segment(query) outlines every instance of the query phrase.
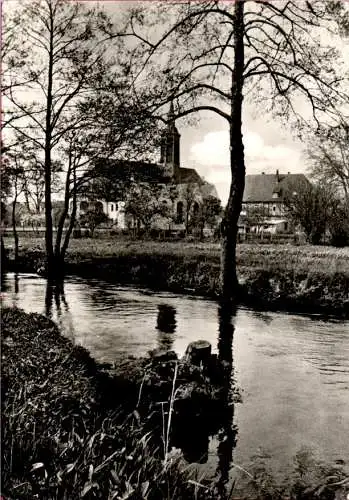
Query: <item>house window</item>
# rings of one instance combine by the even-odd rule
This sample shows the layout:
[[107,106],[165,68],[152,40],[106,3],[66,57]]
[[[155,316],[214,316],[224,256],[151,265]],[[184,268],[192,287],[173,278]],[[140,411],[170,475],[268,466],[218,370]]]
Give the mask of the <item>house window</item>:
[[273,206],[273,211],[275,214],[276,210],[276,206]]
[[183,202],[181,201],[180,200],[177,204],[176,218],[176,222],[179,224],[183,223]]
[[88,208],[88,202],[86,201],[81,201],[80,206],[80,210],[82,211],[86,211]]
[[111,203],[111,206],[110,209],[112,213],[114,210],[114,205],[115,204]]
[[199,205],[196,201],[193,206],[193,212],[194,216],[197,216],[199,211]]

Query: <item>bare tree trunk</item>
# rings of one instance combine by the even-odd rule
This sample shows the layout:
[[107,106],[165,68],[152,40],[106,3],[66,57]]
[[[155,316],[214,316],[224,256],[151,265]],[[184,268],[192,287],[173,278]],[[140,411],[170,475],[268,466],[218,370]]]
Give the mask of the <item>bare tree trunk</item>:
[[45,179],[45,222],[46,226],[45,231],[46,256],[47,262],[47,274],[49,279],[55,277],[58,270],[55,261],[53,247],[53,232],[52,209],[51,189],[52,173],[51,145],[52,135],[52,100],[53,78],[53,18],[52,5],[50,5],[50,17],[49,21],[50,25],[50,44],[48,68],[48,79],[47,90],[45,136],[45,159],[44,163]]
[[[57,260],[59,256],[63,257],[63,262],[65,257],[61,255],[61,246],[63,235],[64,230],[64,226],[69,210],[70,186],[71,162],[71,151],[69,157],[69,163],[66,178],[65,186],[64,203],[63,211],[59,219],[57,230],[55,246],[55,251],[54,251],[56,259]],[[75,217],[74,216],[73,225],[75,221]],[[74,186],[74,194],[75,192],[75,184]],[[70,225],[72,221],[71,218]],[[74,179],[75,181],[75,174]]]
[[12,205],[12,227],[14,239],[14,259],[15,263],[17,263],[19,254],[19,241],[16,223],[16,213],[17,197],[17,193],[16,191]]
[[[60,257],[63,267],[64,265],[65,256],[68,248],[71,235],[75,224],[77,211],[77,201],[76,178],[76,168],[74,165],[73,170],[73,196],[72,200],[73,202],[72,209],[69,226],[67,231],[65,235],[64,241],[62,247],[60,251]],[[68,204],[69,202],[69,194],[68,196]]]
[[2,231],[1,232],[1,276],[3,275],[6,270],[7,264],[7,251],[4,242]]
[[234,69],[232,77],[231,115],[230,132],[230,146],[231,182],[229,197],[222,223],[221,277],[221,298],[223,302],[235,302],[238,294],[238,282],[236,268],[236,248],[238,229],[238,221],[241,210],[245,181],[244,149],[243,145],[241,128],[242,126],[242,105],[243,97],[242,93],[243,83],[244,57],[244,0],[235,1],[234,10],[235,17],[234,26]]

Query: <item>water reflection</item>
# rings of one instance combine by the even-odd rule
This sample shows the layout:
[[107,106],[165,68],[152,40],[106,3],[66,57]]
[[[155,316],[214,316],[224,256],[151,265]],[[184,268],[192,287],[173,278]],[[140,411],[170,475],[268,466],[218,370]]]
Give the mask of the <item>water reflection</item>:
[[158,348],[162,350],[170,350],[173,348],[174,338],[174,334],[177,326],[176,319],[176,309],[172,306],[168,304],[159,304],[158,307],[157,318],[157,322],[156,327],[158,331]]
[[262,311],[254,310],[256,311],[252,311],[252,315],[257,319],[259,319],[263,321],[264,323],[268,325],[271,324],[272,320],[273,320],[272,316]]
[[233,358],[234,320],[236,311],[225,305],[219,305],[218,310],[218,336],[217,355],[213,358],[212,365],[209,370],[217,377],[215,382],[219,382],[219,404],[202,405],[200,400],[193,402],[193,409],[176,422],[177,430],[174,440],[174,445],[180,448],[186,461],[190,463],[205,464],[209,459],[209,446],[211,437],[216,435],[216,465],[215,476],[217,492],[222,497],[227,494],[227,486],[229,482],[229,475],[233,460],[233,451],[236,445],[237,427],[234,423],[233,385]]
[[2,273],[1,276],[1,298],[3,299],[8,294],[6,293],[13,289],[14,294],[11,294],[11,304],[7,304],[7,305],[11,305],[13,307],[17,307],[18,305],[19,281],[19,277],[17,273],[13,274],[12,279],[7,275]]
[[[88,349],[96,359],[105,362],[113,362],[126,355],[143,356],[149,351],[161,346],[172,349],[181,357],[190,342],[200,339],[210,342],[226,370],[226,381],[233,377],[243,397],[243,404],[231,405],[231,388],[227,382],[225,388],[226,410],[223,416],[215,414],[207,418],[202,427],[197,429],[194,421],[189,431],[188,422],[183,422],[183,429],[188,427],[186,439],[182,435],[182,441],[193,439],[196,443],[188,453],[188,459],[207,460],[207,438],[209,442],[208,464],[199,468],[206,474],[215,474],[224,483],[231,465],[231,455],[233,450],[235,464],[246,469],[252,456],[260,449],[268,452],[271,458],[266,459],[271,470],[290,471],[290,461],[302,444],[312,447],[325,461],[347,458],[348,452],[347,441],[343,436],[349,435],[349,332],[349,321],[324,321],[317,317],[271,312],[267,314],[240,308],[232,318],[213,301],[163,292],[152,292],[91,279],[68,277],[59,293],[53,289],[47,293],[47,309],[63,333]],[[42,277],[26,274],[8,274],[3,285],[3,304],[9,306],[15,304],[29,312],[45,313],[46,282]],[[170,328],[161,322],[160,304],[172,306],[174,319]],[[216,437],[211,438],[211,428],[219,420]],[[239,433],[235,449],[236,430],[234,425],[238,425]],[[235,477],[237,469],[233,468],[230,475]]]
[[236,445],[237,428],[234,424],[233,383],[233,343],[235,327],[233,322],[236,314],[236,309],[232,309],[223,303],[218,308],[218,322],[219,326],[218,347],[218,358],[224,370],[223,384],[224,412],[224,416],[221,428],[218,433],[217,439],[218,439],[217,453],[218,463],[216,472],[217,476],[217,486],[220,494],[227,494],[226,486],[229,481],[229,473],[232,465],[233,457],[233,451]]
[[74,340],[74,330],[72,314],[71,314],[68,302],[66,298],[63,281],[47,281],[45,295],[45,315],[49,318],[57,322],[60,330],[70,339]]

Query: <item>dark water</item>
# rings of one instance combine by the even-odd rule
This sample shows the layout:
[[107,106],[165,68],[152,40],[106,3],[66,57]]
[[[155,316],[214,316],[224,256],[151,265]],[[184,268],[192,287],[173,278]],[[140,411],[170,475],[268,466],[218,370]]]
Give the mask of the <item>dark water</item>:
[[[331,320],[281,313],[262,313],[240,308],[233,319],[231,330],[233,334],[232,351],[234,380],[243,401],[234,405],[229,424],[236,432],[235,440],[228,440],[229,451],[225,466],[233,474],[237,472],[243,475],[242,469],[249,471],[252,464],[259,459],[272,474],[290,474],[293,457],[302,450],[308,449],[326,463],[343,462],[349,467],[349,322]],[[86,347],[97,360],[112,362],[125,353],[140,356],[157,347],[173,348],[179,355],[183,354],[189,342],[200,339],[208,340],[216,353],[219,345],[219,324],[217,304],[213,301],[168,293],[156,293],[143,289],[124,287],[92,279],[67,278],[62,294],[45,298],[46,281],[35,275],[8,275],[3,299],[4,305],[14,305],[29,311],[49,314],[58,324],[62,332],[73,341]],[[209,439],[207,463],[201,467],[206,473],[213,473],[222,463],[222,440],[216,437]],[[167,333],[157,328],[161,303],[171,306],[175,320]]]

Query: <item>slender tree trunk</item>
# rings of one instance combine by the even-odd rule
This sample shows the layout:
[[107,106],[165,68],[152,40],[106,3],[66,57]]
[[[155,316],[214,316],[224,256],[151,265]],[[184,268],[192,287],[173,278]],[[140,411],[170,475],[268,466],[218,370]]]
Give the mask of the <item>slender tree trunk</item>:
[[[71,162],[71,155],[69,155],[69,163],[67,172],[66,176],[65,189],[64,200],[64,204],[63,211],[59,219],[57,230],[55,246],[55,256],[59,256],[61,253],[61,246],[64,229],[64,225],[68,214],[69,209],[70,187]],[[75,191],[75,185],[74,187],[74,193]]]
[[[74,165],[73,170],[73,195],[72,199],[73,203],[69,226],[67,231],[65,235],[64,241],[60,251],[60,257],[63,268],[64,266],[65,257],[69,244],[71,235],[75,224],[77,211],[77,201],[76,178],[76,168]],[[68,195],[67,198],[69,204],[69,189],[66,194]],[[64,271],[62,268],[62,272]]]
[[231,183],[229,197],[223,218],[222,225],[221,281],[221,298],[223,302],[236,302],[238,291],[238,282],[236,268],[236,248],[238,228],[238,221],[241,210],[245,181],[245,174],[244,151],[241,128],[242,126],[242,105],[243,97],[242,93],[243,85],[244,55],[244,0],[236,0],[234,7],[235,20],[234,25],[234,69],[232,80],[231,114],[230,131],[230,152],[231,174]]
[[19,251],[19,241],[16,223],[16,213],[17,197],[17,193],[15,193],[14,199],[12,205],[12,227],[14,239],[14,257],[15,265],[18,261]]
[[4,242],[4,238],[2,232],[2,227],[1,229],[1,275],[2,277],[5,272],[7,267],[7,251]]
[[50,14],[50,43],[48,67],[48,82],[47,87],[46,110],[45,137],[45,158],[44,162],[45,180],[45,242],[46,246],[47,274],[49,279],[55,278],[58,271],[54,256],[53,245],[53,232],[52,209],[51,189],[52,173],[51,145],[52,139],[52,100],[53,78],[53,16],[52,7],[51,5]]
[[185,231],[187,237],[189,234],[189,212],[190,208],[189,210],[188,205],[187,203],[186,213],[185,224]]

